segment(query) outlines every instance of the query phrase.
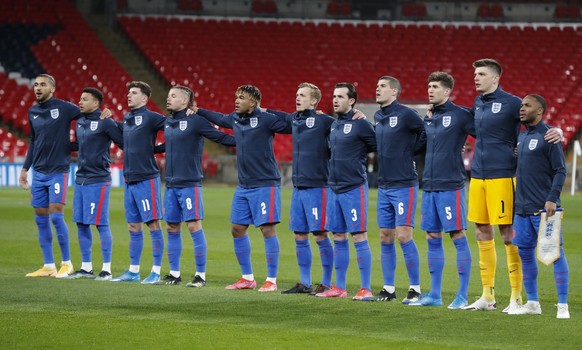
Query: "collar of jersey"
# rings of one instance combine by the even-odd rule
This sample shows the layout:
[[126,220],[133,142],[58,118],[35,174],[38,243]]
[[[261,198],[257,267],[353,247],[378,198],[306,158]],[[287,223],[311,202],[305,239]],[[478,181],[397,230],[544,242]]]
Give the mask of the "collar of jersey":
[[176,120],[182,119],[187,117],[186,113],[187,109],[183,109],[185,110],[178,111],[171,114],[170,117]]
[[338,119],[341,120],[351,120],[353,118],[354,112],[353,107],[351,110],[346,113],[338,113]]
[[487,101],[494,100],[500,97],[504,92],[500,85],[495,91],[491,92],[493,93],[485,94],[481,95],[481,99],[484,101]]
[[132,117],[136,115],[136,114],[140,114],[145,112],[146,110],[147,112],[147,107],[145,106],[143,106],[136,109],[131,110],[130,114]]
[[98,109],[90,113],[83,114],[84,117],[89,120],[99,120],[100,118],[101,113],[102,113],[100,109]]
[[383,107],[381,107],[382,114],[387,115],[396,110],[400,105],[396,100],[394,101],[388,105]]
[[444,104],[434,107],[433,113],[441,113],[449,109],[452,104],[452,103],[449,98]]

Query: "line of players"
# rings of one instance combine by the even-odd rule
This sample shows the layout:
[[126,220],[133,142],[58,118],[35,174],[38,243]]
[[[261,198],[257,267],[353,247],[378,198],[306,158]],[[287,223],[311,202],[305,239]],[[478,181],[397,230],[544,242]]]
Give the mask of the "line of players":
[[[517,237],[527,233],[519,248],[513,245],[515,150],[521,121],[535,130],[545,110],[545,100],[536,94],[522,100],[500,89],[501,65],[493,59],[474,61],[476,90],[480,93],[472,110],[457,106],[449,100],[454,84],[452,76],[443,72],[432,73],[428,79],[429,102],[433,107],[424,118],[396,101],[402,89],[399,80],[389,76],[379,78],[375,98],[381,109],[374,115],[375,128],[353,109],[358,95],[352,83],[336,83],[332,104],[338,119],[314,112],[322,94],[315,85],[300,83],[296,96],[296,112],[289,114],[260,107],[261,93],[255,86],[243,85],[236,90],[235,111],[228,116],[196,107],[192,90],[181,86],[172,87],[167,97],[168,118],[146,109],[152,91],[145,82],[132,82],[128,87],[128,105],[131,110],[121,123],[100,119],[102,94],[95,88],[85,88],[78,107],[53,97],[56,82],[49,75],[40,75],[33,85],[38,103],[30,109],[31,143],[19,182],[27,189],[27,170],[33,165],[32,199],[45,266],[27,276],[47,276],[140,282],[140,259],[143,247],[143,222],[147,224],[152,240],[153,268],[142,284],[180,284],[181,222],[186,222],[194,243],[196,274],[189,287],[203,287],[206,283],[206,242],[201,223],[203,217],[201,156],[204,136],[223,145],[236,146],[239,183],[233,197],[231,218],[234,249],[243,277],[225,289],[256,289],[250,256],[249,224],[259,227],[264,237],[268,276],[258,292],[275,292],[280,248],[275,226],[280,220],[280,178],[273,152],[274,133],[293,133],[293,193],[289,228],[294,232],[301,281],[283,293],[305,293],[319,297],[347,297],[346,278],[349,261],[348,232],[353,237],[361,278],[361,287],[353,300],[386,301],[395,300],[396,238],[402,249],[411,285],[403,304],[426,306],[442,306],[441,285],[444,262],[442,231],[450,234],[456,249],[460,287],[449,309],[495,310],[494,285],[496,258],[492,225],[499,225],[506,247],[512,293],[509,306],[503,311],[511,314],[542,313],[534,289],[537,272],[531,250],[540,220],[518,228]],[[111,234],[108,223],[109,176],[109,147],[111,140],[124,149],[125,207],[130,235],[130,266],[121,276],[111,279]],[[366,156],[377,150],[379,162],[378,217],[384,285],[377,295],[371,293],[371,254],[367,236],[368,187],[366,177]],[[483,296],[469,306],[467,295],[472,259],[465,232],[466,220],[465,177],[461,154],[467,135],[477,136],[469,199],[469,220],[476,222]],[[73,220],[77,222],[83,263],[80,270],[73,272],[68,245],[68,232],[63,217],[70,149],[68,130],[72,119],[77,119],[76,129],[79,160],[75,191]],[[560,130],[550,129],[539,142],[553,151],[549,185],[538,178],[539,191],[552,192],[552,199],[542,203],[523,203],[516,215],[528,218],[559,204],[564,160],[560,144]],[[418,183],[413,156],[425,152],[421,229],[427,232],[430,293],[421,295],[418,250],[412,237],[418,190]],[[161,265],[164,243],[161,227],[161,184],[153,153],[165,151],[167,161],[164,205],[168,231],[167,246],[170,273],[161,279]],[[568,267],[563,253],[555,263],[559,298],[558,317],[569,317],[567,305]],[[91,259],[91,225],[96,225],[100,233],[104,265],[100,274],[94,277]],[[323,273],[321,283],[312,288],[310,231],[320,250]],[[55,270],[49,216],[56,230],[63,257],[60,271]],[[521,305],[522,269],[520,255],[525,262],[527,304]],[[155,148],[155,137],[159,130],[165,131],[166,144]],[[209,122],[234,130],[234,137],[214,129]],[[336,272],[335,285],[331,281],[333,268]],[[333,233],[333,248],[327,232]],[[540,167],[551,163],[543,158]]]

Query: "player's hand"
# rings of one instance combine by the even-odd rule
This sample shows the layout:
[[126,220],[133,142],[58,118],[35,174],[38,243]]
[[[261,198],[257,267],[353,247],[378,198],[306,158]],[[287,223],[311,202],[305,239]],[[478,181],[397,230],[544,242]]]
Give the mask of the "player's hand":
[[547,219],[554,215],[556,212],[557,206],[555,202],[547,201],[546,200],[545,204],[546,216]]
[[325,114],[322,110],[316,110],[316,114],[320,115]]
[[354,109],[354,114],[352,118],[353,120],[362,119],[366,119],[366,117],[364,113],[357,109]]
[[19,178],[19,183],[22,189],[27,190],[29,189],[29,183],[28,185],[27,175],[28,171],[26,169],[22,168]]
[[267,108],[261,107],[259,107],[260,111],[263,113],[267,112]]
[[[191,107],[187,109],[186,113],[189,117],[189,115],[193,114],[197,114],[199,108],[195,105],[191,106]],[[190,114],[189,113],[190,111]]]
[[563,141],[563,130],[559,128],[551,128],[545,133],[544,138],[548,143],[559,143]]
[[433,104],[429,104],[426,114],[426,116],[430,119],[432,119],[433,115],[432,111],[433,111],[434,106]]
[[112,113],[110,109],[106,108],[102,110],[100,117],[100,119],[107,119],[112,117]]
[[188,108],[185,113],[186,113],[187,116],[189,116],[193,114],[195,114],[195,112],[190,108]]

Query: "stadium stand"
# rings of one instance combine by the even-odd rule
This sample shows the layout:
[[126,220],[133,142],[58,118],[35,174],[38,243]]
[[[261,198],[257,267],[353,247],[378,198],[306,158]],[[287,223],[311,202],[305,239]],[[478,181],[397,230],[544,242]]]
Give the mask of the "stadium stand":
[[[76,103],[84,86],[95,86],[102,90],[106,96],[103,106],[112,110],[116,119],[120,120],[128,110],[125,101],[127,90],[126,85],[131,79],[87,24],[71,2],[65,1],[48,2],[43,0],[19,1],[0,1],[0,32],[3,38],[0,42],[0,62],[7,73],[0,73],[0,113],[3,122],[26,135],[30,133],[27,116],[27,110],[34,102],[34,95],[30,87],[31,79],[41,72],[48,72],[56,77],[57,85],[56,97]],[[11,147],[11,160],[22,154],[22,144],[16,140]],[[112,159],[122,161],[122,151],[112,144]],[[151,106],[155,110],[159,111],[159,107]],[[164,141],[161,135],[159,142]]]
[[[582,76],[577,68],[582,49],[582,28],[573,26],[525,26],[493,24],[489,25],[417,23],[368,23],[344,21],[289,21],[194,18],[124,16],[119,19],[122,28],[158,71],[168,82],[189,85],[197,91],[199,104],[207,108],[227,112],[232,110],[232,93],[239,84],[250,83],[258,85],[263,91],[263,105],[290,111],[294,110],[294,92],[298,83],[305,81],[313,82],[322,88],[324,96],[319,108],[330,112],[333,83],[341,81],[355,82],[362,100],[374,101],[376,79],[383,74],[392,74],[401,79],[404,85],[402,99],[412,103],[421,103],[426,100],[426,77],[434,70],[446,70],[457,78],[453,99],[461,105],[471,105],[475,94],[472,82],[472,61],[485,57],[496,57],[504,66],[503,88],[519,96],[535,92],[543,93],[548,99],[551,108],[547,118],[555,125],[563,127],[568,142],[580,125],[580,113],[573,108],[582,100],[576,88],[577,82]],[[192,55],[175,55],[172,48],[192,47]],[[289,141],[283,141],[284,146],[278,147],[279,153],[289,146]],[[190,32],[188,40],[177,33]],[[154,33],[145,30],[154,26],[158,29]],[[534,45],[542,41],[545,46]]]

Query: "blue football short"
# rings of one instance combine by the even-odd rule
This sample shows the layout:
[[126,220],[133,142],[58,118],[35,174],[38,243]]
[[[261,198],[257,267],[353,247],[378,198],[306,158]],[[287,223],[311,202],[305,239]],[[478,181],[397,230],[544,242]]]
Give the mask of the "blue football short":
[[31,189],[31,206],[35,208],[48,208],[50,203],[55,203],[66,204],[66,200],[68,184],[68,173],[59,173],[46,175],[34,170]]
[[330,189],[326,188],[306,188],[300,189],[294,188],[291,201],[289,230],[296,232],[318,232],[325,231],[326,204]]
[[130,184],[125,183],[124,192],[124,204],[126,215],[126,219],[128,223],[138,223],[143,222],[147,223],[151,221],[162,219],[161,183],[159,177]]
[[377,221],[380,228],[394,229],[397,226],[405,226],[414,227],[415,215],[417,203],[418,190],[418,186],[411,187],[396,189],[378,189],[377,214]]
[[167,222],[174,223],[203,220],[204,218],[204,213],[202,195],[202,186],[195,186],[197,187],[179,188],[166,188],[164,196],[164,218]]
[[279,186],[251,188],[243,188],[237,185],[232,202],[231,215],[230,219],[232,224],[248,225],[252,224],[258,227],[267,224],[279,223],[281,210],[281,191]]
[[422,198],[421,219],[421,229],[428,232],[447,232],[458,231],[466,228],[466,197],[464,188],[459,190],[447,191],[423,192]]
[[86,185],[75,184],[73,203],[73,222],[82,223],[88,225],[109,225],[109,208],[110,188],[111,186],[109,182],[101,182],[103,183],[98,183]]
[[347,192],[338,194],[331,190],[329,192],[329,199],[327,205],[327,218],[326,227],[328,231],[339,233],[349,232],[354,233],[367,232],[368,197],[368,185],[366,181],[365,183],[354,189]]

